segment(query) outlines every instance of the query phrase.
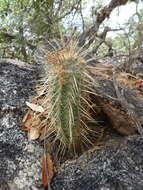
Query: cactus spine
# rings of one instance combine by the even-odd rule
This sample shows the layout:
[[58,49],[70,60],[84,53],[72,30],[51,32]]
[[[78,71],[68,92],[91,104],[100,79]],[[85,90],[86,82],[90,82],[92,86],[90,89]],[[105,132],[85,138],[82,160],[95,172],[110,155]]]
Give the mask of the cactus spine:
[[42,92],[44,88],[44,97],[42,102],[42,106],[47,105],[46,109],[48,113],[44,122],[42,122],[45,128],[45,131],[43,137],[45,139],[51,144],[55,144],[57,142],[65,148],[71,151],[76,152],[78,148],[81,148],[81,145],[92,143],[90,141],[90,135],[93,131],[89,128],[88,123],[94,122],[93,118],[90,116],[89,109],[91,106],[90,98],[89,97],[91,91],[91,81],[88,73],[86,60],[84,58],[84,54],[81,50],[78,50],[77,43],[71,40],[68,44],[63,44],[61,48],[58,48],[54,51],[45,56],[45,63],[47,66],[47,74],[43,81],[42,86],[41,84]]

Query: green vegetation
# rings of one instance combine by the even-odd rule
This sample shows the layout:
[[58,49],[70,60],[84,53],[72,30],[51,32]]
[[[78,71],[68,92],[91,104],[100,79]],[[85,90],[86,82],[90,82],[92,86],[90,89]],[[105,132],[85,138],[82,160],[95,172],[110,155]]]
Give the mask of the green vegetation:
[[[92,82],[88,72],[88,61],[85,60],[85,53],[83,48],[79,49],[76,41],[70,40],[68,44],[64,43],[56,50],[45,57],[45,62],[48,66],[48,69],[46,77],[42,79],[43,82],[40,87],[40,92],[44,92],[44,96],[42,99],[41,103],[45,108],[45,113],[48,112],[48,116],[42,121],[45,125],[41,126],[45,129],[43,137],[48,142],[54,146],[58,141],[60,145],[60,151],[65,149],[71,152],[76,152],[83,147],[90,146],[92,143],[89,137],[88,139],[89,134],[97,133],[96,128],[96,123],[92,117],[90,112],[92,108],[92,104],[90,96],[93,92],[92,91]],[[94,123],[94,131],[90,129],[88,123]],[[47,101],[48,101],[48,105],[45,107]],[[45,122],[48,120],[50,122]]]
[[[90,17],[85,14],[85,10],[88,4],[87,0],[11,0],[0,0],[0,7],[0,56],[4,58],[17,58],[24,61],[30,62],[34,62],[34,54],[39,43],[45,41],[45,39],[49,40],[55,38],[60,38],[62,31],[63,35],[70,35],[74,29],[73,29],[76,25],[77,22],[80,27],[76,27],[75,32],[78,36],[93,24],[94,25],[96,21],[96,17],[105,4],[105,2],[97,1],[91,8]],[[143,18],[142,20],[143,11],[139,9],[138,5],[140,1],[138,0],[133,2],[136,7],[136,12],[128,21],[117,35],[112,35],[115,37],[107,37],[101,38],[101,33],[103,32],[106,25],[106,19],[101,25],[96,34],[96,39],[92,45],[96,54],[103,56],[107,54],[110,50],[123,51],[125,54],[137,48],[142,47],[142,36]],[[106,34],[111,31],[117,31],[110,28]],[[123,5],[128,1],[126,0],[123,4]],[[66,22],[69,20],[70,23]]]

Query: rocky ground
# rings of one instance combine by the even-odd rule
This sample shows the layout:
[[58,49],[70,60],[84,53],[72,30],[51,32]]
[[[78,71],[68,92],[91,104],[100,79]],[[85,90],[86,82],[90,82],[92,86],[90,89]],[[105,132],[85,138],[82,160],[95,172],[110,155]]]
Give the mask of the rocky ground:
[[[21,129],[21,120],[23,116],[25,108],[25,101],[29,100],[33,93],[34,81],[37,76],[37,71],[26,63],[10,60],[0,60],[0,190],[40,190],[44,189],[41,184],[41,158],[43,147],[39,141],[28,141],[27,136]],[[124,190],[143,190],[143,137],[136,134],[128,137],[119,136],[106,142],[104,148],[98,149],[98,147],[86,152],[76,160],[66,162],[62,166],[56,173],[51,183],[51,189],[56,190]],[[143,107],[140,103],[140,107]]]
[[77,160],[65,163],[62,167],[58,172],[53,180],[52,185],[52,189],[57,190],[66,190],[64,189],[71,190],[143,190],[143,162],[142,158],[143,154],[143,138],[138,136],[133,136],[118,141],[117,139],[108,143],[107,147],[102,150],[93,150],[84,154]]
[[28,141],[26,134],[21,129],[21,120],[25,107],[25,101],[29,99],[32,94],[33,83],[33,79],[36,77],[35,72],[31,70],[28,64],[22,65],[22,63],[15,61],[15,64],[10,60],[7,61],[3,60],[0,63],[0,190],[40,190],[41,160],[42,147],[39,142]]

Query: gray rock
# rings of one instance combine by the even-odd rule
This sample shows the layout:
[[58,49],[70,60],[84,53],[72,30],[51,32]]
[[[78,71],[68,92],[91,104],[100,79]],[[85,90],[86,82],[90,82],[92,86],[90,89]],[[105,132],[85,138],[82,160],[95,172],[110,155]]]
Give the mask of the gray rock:
[[[27,136],[21,129],[20,123],[25,109],[25,103],[33,94],[33,81],[36,77],[36,71],[32,70],[30,66],[24,63],[19,66],[20,62],[14,62],[2,60],[0,63],[0,190],[39,190],[44,188],[41,185],[41,157],[43,148],[39,141],[28,141]],[[118,136],[112,140],[106,142],[106,146],[100,150],[93,149],[85,153],[79,158],[73,161],[67,161],[56,173],[51,183],[51,188],[54,190],[143,190],[143,138],[137,135],[126,138]]]
[[93,150],[84,154],[77,160],[65,163],[58,172],[54,178],[51,185],[53,190],[142,190],[143,188],[143,137],[135,136],[124,138],[120,140],[116,139],[108,144],[105,149],[99,150]]
[[39,190],[41,182],[41,161],[42,147],[38,141],[32,142],[28,140],[26,134],[21,129],[20,125],[24,110],[25,101],[29,99],[33,92],[33,80],[36,76],[36,72],[31,70],[29,64],[21,64],[21,62],[17,61],[12,62],[11,60],[1,60],[0,63],[0,190]]

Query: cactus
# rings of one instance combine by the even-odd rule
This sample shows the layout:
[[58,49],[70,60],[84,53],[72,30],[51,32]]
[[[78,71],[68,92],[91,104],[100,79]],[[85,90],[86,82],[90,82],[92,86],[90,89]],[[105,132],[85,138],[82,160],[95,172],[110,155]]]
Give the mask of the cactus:
[[88,73],[87,66],[88,66],[86,60],[84,59],[84,55],[82,51],[78,50],[77,43],[71,40],[68,44],[64,44],[61,49],[58,49],[47,55],[45,59],[45,64],[48,64],[48,74],[46,79],[44,80],[48,86],[44,96],[48,97],[49,102],[49,106],[48,110],[50,110],[48,114],[48,118],[49,122],[48,126],[46,128],[45,136],[47,139],[51,139],[50,142],[58,140],[63,146],[70,150],[76,150],[80,146],[85,143],[91,143],[88,137],[89,134],[92,130],[88,127],[87,123],[95,122],[88,111],[91,106],[90,97],[90,93],[92,93],[91,86],[91,81]]
[[[43,131],[42,137],[48,144],[53,145],[59,145],[61,150],[67,149],[71,152],[76,152],[80,149],[88,144],[92,144],[91,138],[96,135],[96,126],[95,121],[92,117],[90,113],[90,109],[92,109],[92,104],[90,96],[92,92],[92,84],[91,77],[88,72],[88,62],[85,58],[86,53],[77,47],[77,41],[71,40],[67,43],[64,43],[61,45],[56,46],[55,50],[45,55],[45,66],[47,73],[43,79],[40,85],[40,92],[43,92],[37,99],[39,104],[43,106],[46,111],[42,114],[36,114],[34,118],[39,117],[41,120],[41,128],[44,128],[44,133]],[[94,123],[94,129],[92,129],[88,126],[92,123]]]

